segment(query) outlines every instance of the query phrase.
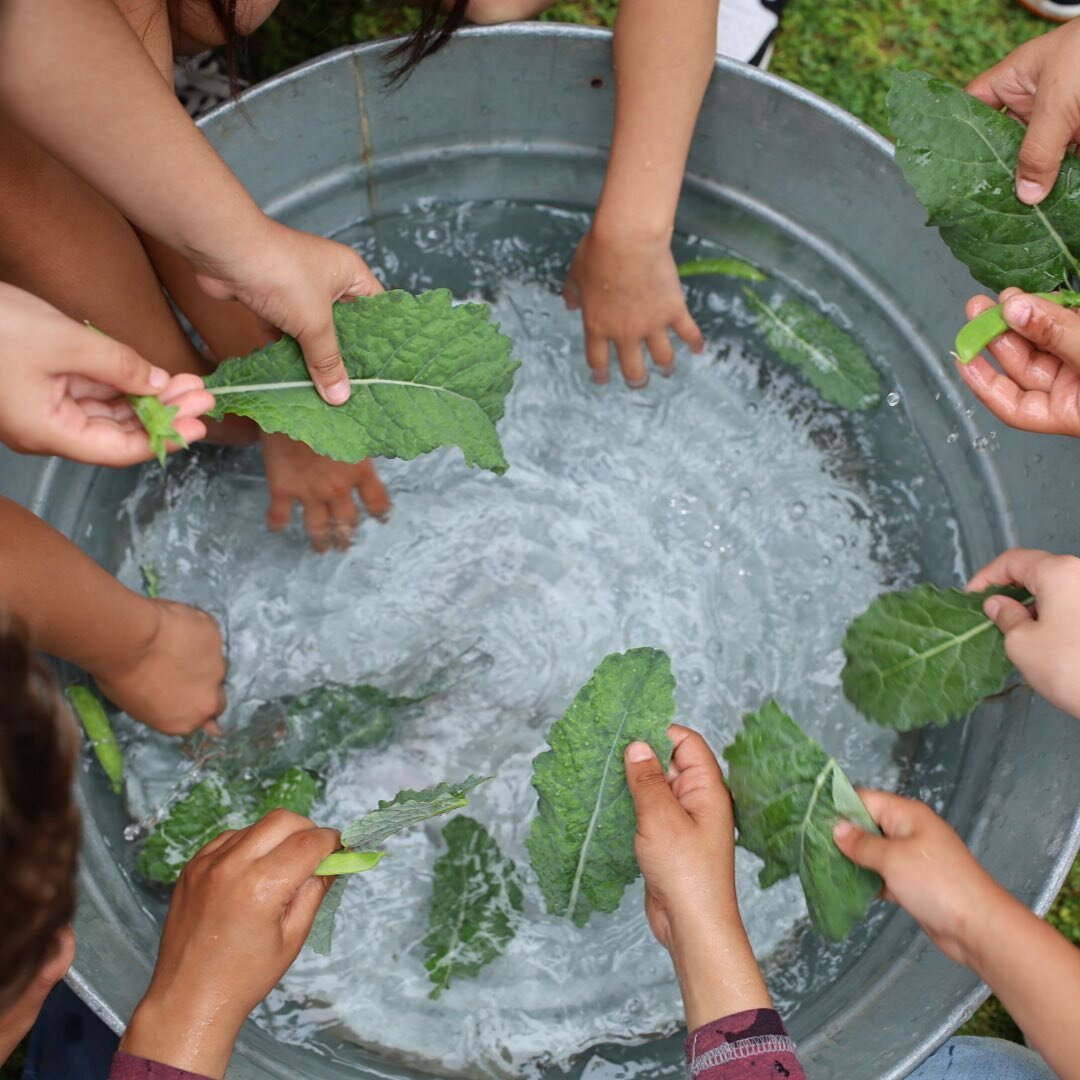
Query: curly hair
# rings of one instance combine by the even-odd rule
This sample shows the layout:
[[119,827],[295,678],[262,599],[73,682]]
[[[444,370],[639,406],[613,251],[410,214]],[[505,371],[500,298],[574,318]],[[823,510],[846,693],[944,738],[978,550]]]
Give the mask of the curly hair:
[[23,623],[0,612],[0,928],[0,1012],[7,1011],[52,954],[58,932],[71,921],[75,908],[75,880],[81,828],[72,785],[77,746],[75,730],[49,670],[32,649]]

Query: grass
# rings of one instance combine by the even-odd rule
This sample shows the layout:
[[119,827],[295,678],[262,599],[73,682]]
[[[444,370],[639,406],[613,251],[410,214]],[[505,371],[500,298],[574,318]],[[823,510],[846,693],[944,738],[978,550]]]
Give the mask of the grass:
[[[1049,26],[1010,0],[799,0],[790,0],[777,40],[771,71],[834,101],[887,135],[884,99],[890,67],[920,68],[962,84],[1007,54],[1013,48]],[[284,0],[280,8],[249,41],[239,64],[243,76],[256,82],[338,46],[410,31],[416,24],[416,11],[398,4],[370,5],[358,10],[356,0]],[[542,19],[598,26],[612,26],[617,8],[616,0],[557,1]],[[1075,944],[1080,946],[1080,859],[1047,918]],[[1020,1032],[998,1001],[992,997],[960,1032],[1019,1040]],[[14,1080],[22,1074],[19,1051],[6,1068],[0,1065],[0,1080]]]

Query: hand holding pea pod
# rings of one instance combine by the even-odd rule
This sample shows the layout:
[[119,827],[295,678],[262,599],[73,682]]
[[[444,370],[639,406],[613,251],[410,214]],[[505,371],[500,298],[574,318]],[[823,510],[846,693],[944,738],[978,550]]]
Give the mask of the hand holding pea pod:
[[[961,377],[975,395],[992,414],[1011,427],[1037,433],[1080,436],[1080,314],[1067,309],[1080,304],[1080,293],[1025,294],[1013,288],[1003,291],[997,306],[986,296],[973,297],[966,306],[969,322],[957,337],[956,349]],[[984,347],[1000,366],[999,372],[980,352]]]

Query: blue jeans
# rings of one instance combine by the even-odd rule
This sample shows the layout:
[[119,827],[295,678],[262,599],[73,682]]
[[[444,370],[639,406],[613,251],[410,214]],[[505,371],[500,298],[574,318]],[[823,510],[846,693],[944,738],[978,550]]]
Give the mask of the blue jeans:
[[104,1080],[108,1077],[112,1057],[118,1045],[118,1038],[78,997],[63,981],[50,992],[32,1031],[22,1080]]
[[993,1038],[954,1036],[945,1043],[930,1057],[909,1074],[907,1080],[1015,1080],[1055,1080],[1055,1075],[1046,1064],[1034,1051],[1015,1043]]

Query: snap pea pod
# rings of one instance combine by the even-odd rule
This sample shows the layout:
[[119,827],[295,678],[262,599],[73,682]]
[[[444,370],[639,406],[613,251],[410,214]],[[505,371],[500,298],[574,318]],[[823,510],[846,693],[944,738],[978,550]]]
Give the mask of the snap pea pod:
[[732,258],[711,258],[685,262],[676,267],[680,278],[708,275],[719,275],[739,278],[755,282],[767,281],[767,276],[751,264]]
[[[955,355],[961,363],[967,364],[995,339],[1010,329],[1004,318],[1002,304],[998,304],[981,313],[962,327],[955,339]],[[1039,292],[1033,295],[1067,308],[1080,307],[1080,293],[1068,291],[1061,291],[1054,293]]]
[[342,850],[333,853],[322,860],[313,872],[315,876],[335,876],[351,874],[368,870],[377,866],[386,853],[381,851],[364,851]]
[[123,787],[123,756],[108,718],[100,701],[94,693],[85,686],[73,685],[67,688],[68,697],[86,732],[93,750],[109,780],[114,793],[120,794]]

